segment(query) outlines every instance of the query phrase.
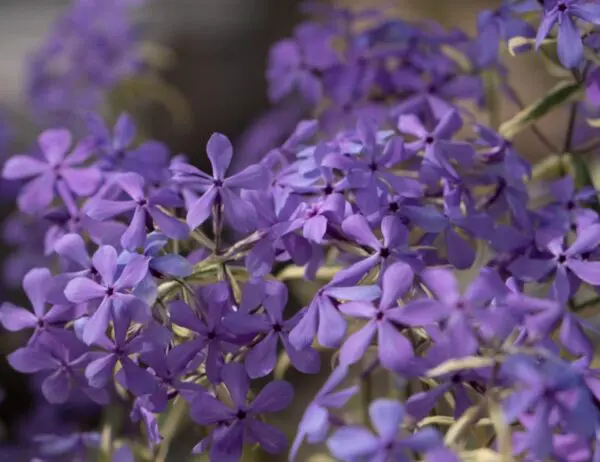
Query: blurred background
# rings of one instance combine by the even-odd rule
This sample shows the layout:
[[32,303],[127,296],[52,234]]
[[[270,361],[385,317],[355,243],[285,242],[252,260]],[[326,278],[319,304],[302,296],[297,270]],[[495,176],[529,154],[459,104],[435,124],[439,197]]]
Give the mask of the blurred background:
[[[209,135],[215,131],[223,132],[236,142],[239,159],[247,163],[245,156],[256,141],[248,135],[248,129],[265,117],[278,117],[290,132],[302,111],[295,100],[287,100],[272,108],[267,99],[265,72],[269,47],[277,40],[290,35],[302,17],[298,10],[299,0],[152,0],[137,12],[144,38],[170,50],[167,66],[162,73],[165,80],[178,89],[189,104],[193,116],[188,127],[182,128],[164,122],[163,113],[150,111],[144,115],[148,128],[146,135],[167,142],[173,153],[184,152],[197,164],[204,155],[204,148]],[[4,155],[23,151],[32,146],[39,128],[32,120],[24,98],[25,62],[28,55],[39,46],[55,19],[70,2],[66,0],[0,0],[0,114],[8,123],[12,141],[4,150]],[[437,0],[396,0],[392,1],[345,0],[336,2],[347,6],[392,5],[401,16],[408,19],[434,19],[449,27],[459,26],[471,34],[475,31],[477,11],[500,3],[492,0],[462,0],[453,2]],[[523,100],[530,101],[543,94],[555,82],[530,55],[507,59],[512,81]],[[0,387],[8,398],[0,402],[0,421],[7,423],[5,436],[11,437],[11,423],[29,407],[26,383],[1,360],[0,365]],[[532,160],[545,154],[538,140],[530,134],[524,134],[518,141],[520,152]],[[557,146],[563,142],[558,138],[563,130],[555,130],[561,124],[562,114],[544,120],[540,127]],[[16,334],[2,333],[4,341],[0,341],[0,353],[4,356],[22,342]],[[311,397],[323,382],[319,377],[309,380],[304,377],[302,392]],[[301,404],[278,422],[292,432],[289,422],[297,423],[303,408]],[[262,153],[286,136],[284,132],[264,134]],[[11,205],[7,202],[0,211],[4,218],[11,212]],[[503,112],[504,118],[515,112],[516,108],[505,105]],[[17,295],[2,288],[2,301]],[[186,460],[174,454],[173,460]]]
[[[299,0],[152,0],[137,12],[145,39],[160,44],[173,52],[172,59],[164,73],[165,79],[181,91],[191,106],[193,117],[192,126],[186,130],[168,130],[159,118],[150,121],[151,135],[167,142],[174,152],[201,153],[211,132],[220,131],[235,139],[241,146],[245,143],[244,131],[270,108],[266,93],[265,71],[269,46],[275,41],[291,34],[294,26],[303,18],[298,11]],[[24,60],[40,43],[58,14],[69,4],[69,0],[0,0],[0,106],[11,121],[16,142],[12,149],[24,149],[35,135],[36,127],[31,123],[23,97]],[[447,27],[458,26],[471,33],[475,32],[476,12],[500,2],[491,0],[462,0],[458,2],[442,2],[438,0],[337,0],[336,3],[348,6],[372,5],[391,5],[402,17],[410,19],[436,19]],[[536,62],[528,55],[510,59],[511,82],[516,82],[522,97],[529,99],[544,92],[553,81],[546,73],[537,72]],[[533,152],[538,146],[532,137],[523,144]],[[548,120],[545,126],[552,139],[552,121]],[[508,107],[506,115],[515,109]]]

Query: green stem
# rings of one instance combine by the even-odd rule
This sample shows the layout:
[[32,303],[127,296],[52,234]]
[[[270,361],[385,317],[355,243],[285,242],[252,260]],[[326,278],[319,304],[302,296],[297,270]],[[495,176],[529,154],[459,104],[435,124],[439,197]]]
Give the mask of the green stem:
[[372,374],[373,372],[379,364],[379,360],[375,360],[360,374],[360,389],[361,407],[363,424],[366,426],[370,425],[369,411],[369,407],[372,399],[373,390],[372,389]]
[[600,297],[595,297],[593,298],[588,300],[577,305],[573,307],[573,311],[578,312],[583,310],[584,309],[597,304],[600,303]]
[[162,433],[163,439],[155,459],[155,462],[165,462],[170,446],[176,435],[178,429],[185,417],[186,403],[182,398],[176,398],[170,411],[161,433]]
[[[557,152],[557,148],[539,129],[535,124],[531,124],[530,128],[532,132],[545,147],[553,153]],[[524,110],[526,106],[524,103],[516,93],[517,92],[513,92],[513,95],[520,110]]]

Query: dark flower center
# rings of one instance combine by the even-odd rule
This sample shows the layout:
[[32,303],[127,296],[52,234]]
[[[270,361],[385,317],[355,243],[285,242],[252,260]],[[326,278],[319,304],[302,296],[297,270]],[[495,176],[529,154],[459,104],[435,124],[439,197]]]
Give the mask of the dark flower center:
[[430,135],[426,137],[425,142],[427,144],[432,144],[435,140],[433,136]]
[[378,167],[376,163],[374,162],[373,162],[369,165],[369,169],[374,172],[377,171]]
[[564,254],[560,254],[562,255],[559,255],[557,261],[561,264],[565,263],[566,259],[567,259],[565,255]]
[[396,202],[389,204],[389,210],[392,212],[397,212],[399,210],[399,206]]
[[109,297],[113,295],[114,295],[114,288],[110,287],[109,286],[106,290],[106,295]]
[[207,338],[210,340],[212,340],[216,338],[216,333],[214,331],[210,331],[207,335]]
[[323,194],[325,195],[329,195],[333,193],[333,187],[330,185],[326,185],[323,189]]
[[215,179],[214,181],[214,185],[217,187],[222,187],[223,185],[223,181],[219,179]]
[[148,203],[146,199],[141,199],[138,201],[138,205],[142,207],[147,205],[147,203]]
[[236,417],[238,420],[242,420],[246,418],[247,414],[245,411],[241,410],[240,410],[236,413]]
[[277,323],[273,325],[272,328],[274,332],[278,333],[282,331],[282,326],[279,324]]
[[568,8],[566,4],[562,3],[559,3],[558,6],[558,11],[561,12],[565,12],[567,9]]
[[381,321],[383,319],[384,315],[385,314],[381,311],[378,311],[376,315],[376,320]]
[[382,258],[386,258],[390,256],[390,252],[389,249],[384,247],[380,249],[379,253]]
[[575,205],[574,201],[570,201],[566,204],[566,208],[569,210],[573,210],[574,209],[576,205]]
[[455,305],[457,310],[464,310],[466,308],[466,304],[464,300],[458,300]]

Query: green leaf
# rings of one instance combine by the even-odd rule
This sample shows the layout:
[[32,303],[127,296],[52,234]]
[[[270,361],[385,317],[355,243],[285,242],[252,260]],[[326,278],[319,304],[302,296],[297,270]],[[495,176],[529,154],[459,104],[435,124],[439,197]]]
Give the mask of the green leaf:
[[544,97],[539,99],[518,113],[511,119],[502,124],[499,131],[502,136],[508,139],[512,139],[517,134],[556,108],[562,105],[575,97],[582,87],[582,83],[565,82],[561,82],[551,89]]
[[499,85],[499,81],[496,72],[491,70],[486,70],[482,72],[482,77],[484,85],[485,102],[489,118],[490,126],[495,130],[497,130],[500,124],[500,98],[499,100],[500,92],[498,91]]

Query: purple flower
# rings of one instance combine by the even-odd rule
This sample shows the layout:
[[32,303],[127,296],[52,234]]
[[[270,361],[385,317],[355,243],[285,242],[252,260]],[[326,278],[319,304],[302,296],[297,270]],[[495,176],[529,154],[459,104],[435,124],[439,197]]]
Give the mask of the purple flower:
[[291,344],[288,337],[289,333],[298,321],[298,317],[283,321],[283,312],[287,304],[288,295],[286,286],[280,283],[266,282],[263,289],[260,284],[248,284],[245,290],[262,290],[265,296],[260,303],[265,307],[265,315],[257,315],[239,311],[226,317],[223,324],[228,330],[237,335],[254,335],[258,334],[263,337],[246,355],[245,363],[249,378],[256,378],[266,376],[275,368],[277,360],[277,343],[281,342],[293,366],[301,372],[312,374],[317,373],[320,367],[320,359],[318,353],[308,346],[299,351]]
[[405,197],[421,197],[423,190],[422,185],[414,179],[399,175],[391,172],[390,168],[400,162],[412,157],[414,153],[405,150],[402,138],[395,136],[388,139],[383,143],[379,140],[375,123],[362,119],[357,124],[356,132],[362,148],[361,156],[355,158],[335,153],[326,156],[323,160],[323,166],[348,171],[348,184],[355,189],[356,202],[362,212],[368,214],[373,212],[378,203],[378,199],[381,192],[391,191],[395,194]]
[[500,7],[494,10],[485,10],[479,13],[477,20],[478,34],[479,65],[483,66],[487,66],[497,61],[500,42],[509,40],[514,37],[535,37],[535,32],[532,26],[524,20],[516,16],[512,10],[510,3],[505,1]]
[[163,438],[161,434],[157,419],[157,415],[152,412],[143,405],[148,403],[146,403],[143,398],[138,398],[134,401],[130,415],[132,422],[142,422],[146,431],[148,443],[150,447],[160,444]]
[[57,121],[61,120],[74,125],[82,112],[99,110],[105,93],[112,88],[121,80],[139,73],[143,67],[140,57],[138,35],[128,11],[132,2],[116,0],[108,0],[104,2],[92,1],[74,2],[54,24],[50,33],[28,61],[25,86],[28,100],[37,119]]
[[426,129],[419,118],[414,115],[401,115],[398,120],[398,129],[403,133],[409,134],[418,139],[406,144],[406,149],[413,153],[424,151],[425,155],[421,168],[421,179],[427,183],[435,184],[441,178],[447,178],[454,181],[460,181],[460,175],[452,164],[453,160],[460,165],[469,166],[475,155],[473,147],[470,143],[452,140],[453,136],[462,128],[462,119],[457,111],[452,110],[447,112],[438,122],[436,127],[431,131]]
[[100,168],[108,172],[132,172],[140,174],[149,183],[160,185],[168,174],[168,167],[170,154],[168,148],[162,143],[152,140],[144,142],[137,148],[132,147],[136,134],[136,130],[133,119],[126,113],[121,113],[111,133],[101,117],[90,113],[87,118],[87,126],[96,147],[100,154],[98,164]]
[[457,269],[469,269],[475,260],[475,251],[470,243],[457,232],[457,230],[481,231],[477,215],[464,215],[460,212],[446,207],[444,211],[440,211],[435,207],[430,205],[420,206],[407,204],[402,209],[403,214],[416,226],[424,230],[432,235],[442,235],[446,250],[447,260]]
[[533,410],[533,421],[527,432],[526,447],[535,455],[542,459],[549,456],[553,446],[547,443],[552,439],[553,427],[561,428],[587,439],[594,435],[599,416],[590,394],[578,375],[566,365],[551,358],[538,364],[531,358],[520,355],[507,359],[502,368],[502,374],[515,384],[516,390],[503,401],[504,418],[508,424]]
[[545,239],[549,239],[561,237],[571,230],[577,231],[593,224],[599,221],[598,214],[590,208],[585,206],[586,202],[591,203],[597,194],[596,190],[592,187],[582,188],[576,191],[573,178],[569,176],[566,176],[554,182],[549,187],[551,194],[557,200],[537,212],[543,221],[537,233]]
[[[148,258],[148,262],[149,270],[145,277],[136,285],[133,294],[146,302],[151,307],[156,301],[158,294],[158,288],[157,281],[169,279],[169,277],[180,278],[184,278],[192,274],[193,270],[193,265],[184,257],[180,255],[171,253],[166,253],[165,248],[170,240],[164,235],[157,232],[148,234],[142,254]],[[138,258],[136,253],[132,253],[128,251],[123,251],[119,257],[119,265],[125,265],[133,258]]]
[[85,370],[85,375],[91,387],[104,388],[112,381],[114,369],[118,362],[122,367],[116,375],[117,381],[134,395],[139,396],[151,393],[155,390],[156,383],[152,375],[133,361],[131,356],[139,353],[149,348],[147,344],[154,340],[152,336],[136,331],[128,336],[131,318],[124,310],[113,310],[112,317],[114,329],[114,340],[103,335],[95,340],[95,344],[105,351],[98,353],[96,358],[88,364]]
[[346,218],[342,224],[342,229],[345,235],[352,239],[352,241],[373,251],[373,254],[353,264],[349,267],[338,272],[332,280],[336,283],[345,283],[349,280],[357,280],[379,265],[383,271],[389,264],[399,260],[409,264],[417,271],[420,266],[420,262],[417,256],[409,250],[407,242],[409,231],[395,216],[387,216],[383,218],[381,224],[382,242],[376,237],[365,217],[359,214],[355,214]]
[[165,352],[163,347],[160,346],[151,348],[146,347],[139,360],[150,369],[147,369],[153,373],[156,386],[151,394],[139,398],[139,405],[145,409],[154,413],[164,412],[169,400],[179,394],[185,399],[191,402],[199,392],[203,391],[202,387],[192,381],[183,381],[185,373],[198,367],[198,361],[182,365],[179,357],[179,353],[175,348]]
[[373,338],[377,333],[378,357],[383,366],[392,370],[401,370],[406,368],[414,357],[411,343],[399,332],[397,324],[402,324],[396,317],[402,312],[402,308],[397,308],[397,300],[411,287],[413,280],[413,273],[409,266],[404,263],[399,262],[390,266],[383,275],[382,282],[382,293],[378,308],[364,301],[354,301],[345,303],[340,306],[340,311],[347,316],[368,320],[367,324],[358,331],[348,337],[340,350],[340,364],[347,365],[355,363],[362,357],[371,343]]
[[171,165],[171,169],[174,173],[174,181],[186,185],[193,185],[203,189],[203,195],[188,209],[187,221],[190,228],[195,229],[205,222],[211,214],[213,205],[222,206],[233,227],[242,231],[249,230],[254,225],[255,215],[254,211],[239,195],[240,189],[259,189],[265,186],[268,181],[266,169],[259,165],[253,165],[225,179],[225,174],[231,162],[233,154],[233,148],[228,138],[222,134],[214,133],[207,143],[207,151],[213,170],[213,177],[188,164]]
[[277,43],[270,49],[267,76],[269,87],[269,99],[273,102],[279,101],[297,89],[307,103],[316,107],[323,95],[323,86],[320,76],[325,71],[338,63],[339,59],[333,45],[334,34],[330,28],[315,22],[305,22],[296,27],[294,31],[294,38],[283,40]]
[[110,245],[116,247],[120,247],[120,238],[126,229],[124,224],[114,221],[106,221],[100,222],[89,217],[86,212],[91,202],[87,201],[80,209],[74,199],[68,194],[63,194],[61,198],[66,206],[52,209],[44,214],[43,218],[52,224],[45,234],[44,239],[45,254],[50,255],[55,252],[55,248],[56,244],[65,234],[72,233],[82,234],[88,236],[91,241],[98,245]]
[[[405,405],[407,413],[418,422],[428,416],[442,398],[450,394],[454,400],[453,411],[453,418],[458,419],[473,403],[469,390],[473,388],[480,390],[489,379],[489,369],[471,370],[468,369],[435,377],[439,384],[425,391],[413,393],[406,401]],[[434,345],[418,365],[422,368],[418,370],[421,376],[425,371],[440,365],[453,358],[452,351],[444,347],[438,348]],[[430,327],[428,332],[434,340],[440,335]]]
[[181,368],[185,367],[199,356],[206,354],[205,366],[208,378],[214,383],[218,383],[220,378],[220,372],[224,362],[223,354],[233,349],[231,345],[235,340],[232,334],[223,327],[221,323],[223,315],[225,297],[221,292],[216,299],[207,299],[207,305],[202,319],[193,312],[188,305],[181,301],[173,301],[169,306],[170,319],[174,323],[195,333],[195,337],[173,348],[177,353],[176,367]]
[[168,215],[162,211],[160,207],[171,208],[178,207],[183,205],[180,198],[172,191],[165,189],[160,189],[146,194],[144,190],[145,184],[144,178],[135,173],[120,174],[117,180],[118,186],[132,199],[124,201],[118,201],[95,199],[87,210],[87,214],[95,220],[104,220],[126,212],[134,211],[131,222],[121,238],[121,242],[124,248],[131,250],[144,246],[146,239],[146,228],[148,222],[153,223],[166,235],[174,239],[185,239],[189,233],[188,227],[176,218]]
[[[229,392],[233,403],[233,407],[228,407],[207,393],[200,393],[192,404],[190,413],[193,420],[203,425],[217,425],[209,437],[211,441],[210,455],[211,460],[217,460],[225,462],[235,462],[240,459],[244,440],[249,440],[258,444],[269,454],[279,454],[286,448],[286,437],[281,431],[258,419],[261,414],[280,411],[288,407],[293,398],[293,388],[289,383],[282,381],[274,381],[267,384],[250,404],[246,402],[249,386],[249,381],[243,366],[238,363],[231,363],[224,367],[222,372],[223,381]],[[206,441],[201,441],[194,449],[194,453],[203,452],[206,448]]]
[[18,200],[19,208],[26,213],[36,213],[49,206],[57,192],[57,188],[62,185],[77,195],[82,196],[88,196],[95,192],[102,179],[100,171],[94,167],[84,167],[80,166],[91,156],[91,149],[87,141],[80,142],[71,153],[67,154],[72,142],[71,133],[65,129],[58,129],[44,131],[37,140],[43,155],[43,160],[30,156],[22,155],[12,156],[5,164],[2,173],[3,178],[12,180],[17,179],[32,179],[20,192]]
[[52,279],[50,272],[45,268],[34,268],[27,273],[23,279],[23,288],[31,304],[33,312],[6,302],[0,306],[0,322],[5,329],[13,332],[25,329],[35,329],[29,340],[30,345],[34,344],[40,336],[45,334],[61,336],[65,331],[62,326],[67,322],[77,317],[76,308],[71,304],[57,305],[47,308],[47,298],[46,294]]
[[304,349],[311,345],[316,334],[319,344],[334,349],[340,345],[346,331],[346,322],[338,308],[339,300],[354,301],[372,301],[380,297],[381,293],[379,286],[373,285],[368,286],[342,287],[332,282],[318,290],[308,308],[303,314],[300,320],[291,331],[289,337],[290,343],[297,349]]
[[88,131],[90,132],[95,147],[100,150],[102,155],[100,165],[105,168],[111,170],[122,161],[128,149],[133,142],[136,134],[134,122],[128,114],[124,113],[120,115],[113,129],[111,134],[102,117],[92,113],[87,115],[86,119]]
[[560,326],[559,337],[563,346],[573,355],[583,355],[585,359],[590,360],[594,354],[592,343],[583,330],[584,325],[575,314],[570,312],[565,301],[557,301],[546,299],[538,299],[519,294],[507,298],[507,304],[526,313],[524,324],[528,336],[531,340],[542,339],[550,336],[554,331],[556,327]]
[[583,59],[584,53],[584,49],[579,30],[574,20],[576,18],[596,25],[600,25],[600,5],[586,0],[549,0],[544,3],[544,14],[537,33],[536,40],[536,49],[540,47],[543,41],[550,32],[554,25],[558,23],[558,55],[561,63],[566,67],[570,69],[578,66]]
[[286,233],[301,227],[303,236],[307,239],[317,244],[323,244],[329,223],[338,224],[342,221],[345,213],[347,203],[343,195],[336,193],[332,193],[322,199],[318,198],[312,203],[305,202],[301,203],[293,215],[289,227],[283,232]]
[[592,261],[588,259],[589,254],[595,250],[600,243],[600,224],[595,224],[587,227],[579,232],[576,240],[565,250],[562,236],[547,243],[546,250],[553,257],[549,259],[533,258],[526,256],[519,256],[508,268],[516,277],[525,281],[540,280],[554,270],[553,292],[556,299],[563,301],[567,299],[577,287],[578,279],[592,285],[600,285],[600,262]]
[[399,429],[404,419],[404,408],[399,402],[387,399],[378,399],[371,403],[369,410],[370,420],[378,434],[375,435],[363,427],[355,426],[346,426],[337,430],[327,442],[328,448],[337,459],[350,462],[360,460],[382,461],[391,460],[402,462],[413,460],[409,455],[412,451],[423,452],[443,446],[440,435],[432,428],[426,428],[404,437],[398,437]]
[[65,294],[68,300],[74,303],[80,303],[98,300],[101,302],[86,323],[83,332],[84,343],[91,344],[103,337],[110,321],[111,313],[115,310],[126,310],[130,312],[133,318],[139,321],[145,320],[148,316],[147,307],[142,301],[133,295],[129,291],[145,277],[148,270],[148,259],[138,254],[131,259],[120,273],[117,264],[117,253],[114,248],[107,246],[102,246],[94,254],[92,258],[93,267],[100,278],[100,283],[88,277],[77,277],[70,281],[65,288]]
[[104,404],[109,400],[105,390],[97,390],[89,386],[84,375],[84,369],[96,358],[95,353],[90,353],[84,345],[73,336],[62,336],[58,339],[48,336],[43,336],[35,344],[18,349],[7,357],[9,364],[16,370],[23,373],[33,373],[41,371],[48,371],[52,372],[44,380],[41,387],[44,397],[51,403],[56,404],[66,402],[74,389],[79,388],[91,399],[100,404]]
[[[422,299],[411,302],[401,309],[398,318],[404,325],[417,326],[424,326],[438,322],[443,322],[444,335],[439,340],[439,348],[447,349],[448,354],[457,357],[469,356],[475,353],[479,348],[479,335],[484,331],[488,330],[492,335],[498,332],[502,333],[513,327],[514,317],[508,315],[506,311],[495,312],[485,308],[490,301],[496,297],[505,293],[506,288],[496,273],[488,270],[481,272],[480,276],[473,281],[465,292],[461,295],[458,282],[452,272],[444,269],[432,268],[425,270],[421,275],[422,281],[438,299]],[[476,324],[480,329],[475,328]]]
[[346,377],[348,373],[348,367],[339,365],[331,374],[325,383],[308,406],[299,424],[297,433],[292,445],[290,452],[290,461],[294,462],[298,451],[304,439],[307,438],[308,442],[312,444],[319,443],[325,439],[329,428],[330,413],[329,409],[338,409],[343,408],[348,401],[359,391],[359,387],[355,385],[336,391],[334,391]]

